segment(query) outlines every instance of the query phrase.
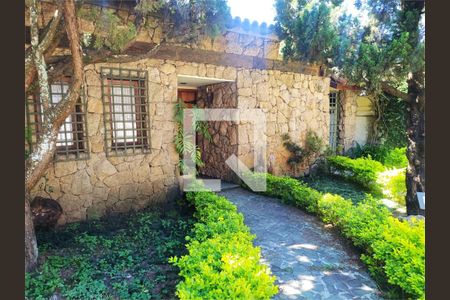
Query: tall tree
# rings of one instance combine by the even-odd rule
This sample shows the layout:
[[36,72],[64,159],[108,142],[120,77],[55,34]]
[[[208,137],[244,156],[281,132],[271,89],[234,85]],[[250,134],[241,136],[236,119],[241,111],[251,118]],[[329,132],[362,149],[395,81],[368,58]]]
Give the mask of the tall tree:
[[[36,0],[29,0],[27,3],[30,10],[31,32],[31,52],[33,66],[28,67],[25,79],[32,76],[28,73],[36,72],[39,85],[40,100],[43,108],[42,132],[36,145],[26,161],[25,168],[25,190],[26,194],[25,201],[25,266],[26,270],[32,269],[35,265],[37,261],[38,252],[29,203],[29,192],[34,186],[45,171],[52,159],[55,150],[58,133],[61,126],[64,121],[71,112],[79,96],[82,84],[82,72],[83,68],[81,48],[79,42],[79,33],[74,1],[72,0],[65,0],[62,5],[65,19],[65,28],[69,43],[72,56],[73,74],[71,82],[66,96],[56,106],[51,106],[47,70],[45,59],[45,54],[51,44],[54,34],[52,30],[47,31],[46,35],[40,41],[38,26],[38,5]],[[56,10],[55,17],[51,22],[58,22],[60,12]],[[48,27],[52,29],[52,23]]]
[[[379,104],[383,94],[387,93],[406,101],[408,109],[407,134],[408,138],[407,155],[409,163],[406,175],[407,196],[406,197],[407,211],[408,215],[421,213],[416,193],[425,191],[425,96],[424,29],[423,18],[425,11],[424,0],[394,0],[390,1],[376,0],[355,0],[355,6],[367,15],[367,24],[362,24],[353,18],[343,14],[339,15],[339,6],[343,1],[321,1],[309,0],[298,1],[297,9],[293,5],[293,0],[277,0],[276,5],[278,17],[276,27],[286,42],[284,54],[288,57],[305,59],[327,65],[337,76],[344,77],[363,89],[374,99],[375,104]],[[318,24],[323,24],[328,29],[308,34]],[[307,46],[310,42],[313,48],[308,50]],[[302,24],[297,28],[292,24]],[[325,6],[329,8],[319,8]]]
[[[230,18],[230,10],[225,0],[203,0],[197,1],[175,0],[140,0],[134,8],[130,7],[130,14],[136,14],[135,22],[124,20],[112,10],[101,9],[96,6],[76,6],[73,0],[55,0],[56,7],[53,17],[44,28],[38,28],[38,19],[40,12],[40,0],[26,0],[26,5],[29,10],[30,23],[31,45],[25,52],[25,93],[38,92],[42,108],[42,124],[37,143],[25,161],[25,270],[32,270],[37,263],[38,251],[30,207],[30,192],[48,168],[54,155],[59,130],[65,119],[70,115],[80,94],[83,80],[83,65],[111,59],[118,62],[138,60],[153,55],[163,44],[173,42],[192,42],[204,36],[217,36]],[[138,32],[148,30],[152,26],[158,26],[161,30],[161,40],[143,56],[121,55],[136,39]],[[71,72],[71,82],[66,96],[55,106],[50,105],[49,84],[68,72]],[[69,42],[70,56],[56,58],[51,56],[65,34]],[[78,26],[78,18],[93,22],[94,28],[93,32],[81,33]]]

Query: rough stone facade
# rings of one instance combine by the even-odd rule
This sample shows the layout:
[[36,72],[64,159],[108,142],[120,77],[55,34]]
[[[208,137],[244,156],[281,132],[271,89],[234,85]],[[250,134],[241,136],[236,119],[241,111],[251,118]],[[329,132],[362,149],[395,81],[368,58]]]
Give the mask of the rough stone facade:
[[[64,214],[60,222],[71,222],[116,211],[124,211],[134,208],[138,209],[154,202],[163,202],[178,196],[179,184],[178,156],[173,142],[175,134],[174,107],[177,100],[177,74],[218,78],[234,81],[217,85],[223,88],[216,90],[214,103],[218,106],[235,106],[241,108],[262,108],[267,114],[268,159],[274,174],[289,174],[290,170],[286,162],[288,154],[281,142],[281,135],[286,132],[290,133],[294,141],[302,143],[307,128],[313,129],[320,136],[327,140],[329,119],[328,106],[329,79],[323,77],[268,70],[253,70],[178,61],[148,59],[133,63],[119,64],[108,64],[109,66],[143,70],[148,70],[149,109],[151,126],[149,135],[151,148],[151,153],[120,157],[106,157],[104,150],[104,131],[100,74],[100,67],[107,64],[90,65],[85,68],[85,82],[87,86],[87,127],[90,158],[84,161],[54,162],[33,191],[33,196],[43,196],[55,199],[63,206]],[[253,137],[252,124],[239,124],[237,133],[234,128],[219,123],[210,130],[217,130],[222,137],[229,135],[229,147],[235,151],[235,135],[238,145],[238,156],[250,169],[253,164],[253,152],[251,144]],[[237,94],[237,104],[234,100],[233,94]],[[217,143],[214,147],[221,147],[216,138]]]
[[369,98],[359,95],[359,91],[355,90],[341,90],[339,93],[339,98],[338,102],[339,106],[339,115],[338,119],[339,124],[338,128],[339,132],[338,137],[338,144],[342,146],[342,151],[345,152],[354,147],[357,141],[360,145],[364,145],[369,140],[373,119],[375,114],[373,106],[369,99]]
[[[176,125],[174,115],[177,99],[178,75],[183,75],[228,80],[208,87],[213,93],[212,101],[206,101],[206,86],[198,88],[198,103],[200,107],[219,108],[260,108],[266,113],[267,159],[269,171],[277,175],[292,175],[292,170],[286,162],[289,155],[282,142],[282,135],[287,132],[294,142],[303,145],[307,130],[311,129],[326,142],[329,137],[329,100],[330,78],[318,76],[317,68],[308,66],[304,67],[300,63],[286,64],[278,59],[278,43],[273,36],[253,34],[235,28],[227,31],[221,38],[203,40],[193,45],[178,45],[177,51],[166,51],[159,56],[126,63],[99,63],[85,66],[84,71],[86,111],[89,159],[83,160],[54,162],[32,191],[32,196],[48,197],[57,200],[63,208],[63,214],[58,223],[74,222],[110,213],[142,208],[153,203],[170,201],[180,196],[180,172],[178,166],[179,157],[174,144]],[[125,156],[107,156],[105,152],[105,135],[100,70],[102,66],[148,71],[148,101],[147,110],[151,119],[148,134],[150,153]],[[253,136],[253,125],[245,122],[210,122],[211,142],[199,140],[205,166],[200,170],[203,174],[228,180],[235,180],[235,174],[225,165],[225,160],[233,153],[251,169],[254,165]],[[344,103],[346,113],[344,117],[345,143],[349,144],[354,130],[354,118],[353,99]],[[148,42],[160,38],[155,27],[153,31],[140,36],[138,40]],[[81,30],[89,32],[93,25],[81,21]],[[188,49],[191,56],[184,55],[183,49]],[[202,54],[195,56],[196,49]]]

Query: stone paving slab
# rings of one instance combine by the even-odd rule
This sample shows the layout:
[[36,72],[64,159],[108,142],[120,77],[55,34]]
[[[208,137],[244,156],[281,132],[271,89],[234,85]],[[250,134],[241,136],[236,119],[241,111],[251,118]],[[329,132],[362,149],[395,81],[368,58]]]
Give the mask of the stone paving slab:
[[280,291],[273,299],[381,299],[380,293],[376,285],[359,259],[359,254],[335,233],[328,229],[316,217],[309,215],[294,207],[283,204],[277,199],[272,198],[252,193],[241,188],[236,188],[219,192],[236,205],[245,218],[245,223],[256,236],[254,244],[261,248],[262,262],[268,265],[277,278],[277,284]]

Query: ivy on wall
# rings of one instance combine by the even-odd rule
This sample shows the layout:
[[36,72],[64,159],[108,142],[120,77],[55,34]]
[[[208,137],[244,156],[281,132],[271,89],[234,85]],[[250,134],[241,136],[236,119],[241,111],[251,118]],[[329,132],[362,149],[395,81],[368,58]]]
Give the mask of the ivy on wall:
[[406,147],[407,143],[406,126],[407,128],[407,111],[406,102],[402,100],[392,96],[388,95],[384,95],[380,100],[383,104],[384,108],[383,112],[381,116],[380,128],[381,134],[380,142],[389,148]]

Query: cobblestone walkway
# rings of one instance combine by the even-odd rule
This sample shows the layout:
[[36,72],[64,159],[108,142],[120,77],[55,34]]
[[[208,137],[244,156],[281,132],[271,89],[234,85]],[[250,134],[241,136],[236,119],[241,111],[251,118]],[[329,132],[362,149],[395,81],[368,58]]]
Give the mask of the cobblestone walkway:
[[298,209],[281,203],[278,200],[249,192],[240,188],[235,188],[220,192],[237,206],[239,211],[243,213],[246,224],[256,236],[254,243],[261,248],[263,262],[269,265],[272,271],[276,276],[280,292],[272,299],[380,299],[378,289],[360,261],[358,254],[334,233],[326,229],[320,221]]

